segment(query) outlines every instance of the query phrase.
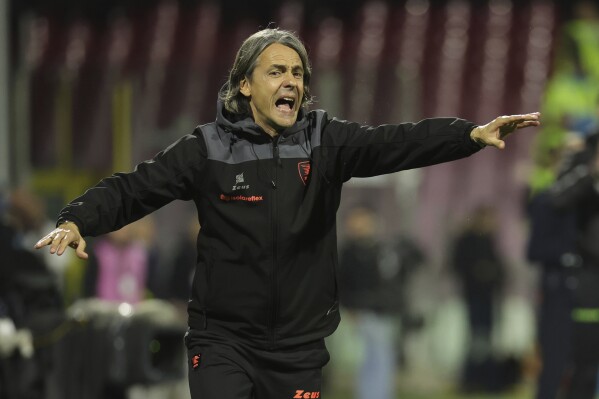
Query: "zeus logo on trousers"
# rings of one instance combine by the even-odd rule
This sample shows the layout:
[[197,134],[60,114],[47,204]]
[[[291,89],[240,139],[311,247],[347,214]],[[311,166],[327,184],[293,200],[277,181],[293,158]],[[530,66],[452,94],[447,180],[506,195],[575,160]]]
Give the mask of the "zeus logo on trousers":
[[293,399],[315,399],[320,398],[320,392],[310,392],[302,390],[296,390],[296,393],[294,397],[293,395]]

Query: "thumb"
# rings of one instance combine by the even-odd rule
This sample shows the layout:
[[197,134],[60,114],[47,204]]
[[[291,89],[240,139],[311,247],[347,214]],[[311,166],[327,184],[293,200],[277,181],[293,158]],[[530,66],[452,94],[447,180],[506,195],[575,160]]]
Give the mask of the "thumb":
[[505,143],[503,140],[496,138],[491,138],[493,139],[489,139],[487,143],[488,145],[493,146],[501,150],[503,150],[505,147]]
[[89,256],[88,255],[85,251],[86,246],[86,242],[82,237],[79,241],[79,242],[76,249],[76,254],[80,259],[84,259],[84,260],[88,259]]
[[505,143],[502,139],[501,130],[503,126],[502,116],[494,120],[483,127],[481,136],[484,136],[484,141],[487,146],[492,146],[499,149],[503,149],[505,147]]

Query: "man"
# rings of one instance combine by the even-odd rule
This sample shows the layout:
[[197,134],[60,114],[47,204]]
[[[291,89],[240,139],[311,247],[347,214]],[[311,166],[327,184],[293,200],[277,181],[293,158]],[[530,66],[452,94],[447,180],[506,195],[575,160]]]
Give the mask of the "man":
[[599,333],[599,294],[597,287],[599,278],[599,132],[587,137],[585,147],[565,160],[557,180],[549,191],[552,200],[558,211],[567,212],[575,218],[574,236],[576,256],[569,256],[575,259],[569,266],[576,266],[572,272],[573,277],[569,283],[572,290],[570,309],[571,325],[569,329],[571,357],[572,363],[570,369],[569,382],[564,397],[568,399],[589,399],[595,397],[599,367],[599,341],[596,337]]
[[502,260],[496,248],[497,219],[495,209],[490,205],[482,204],[466,217],[467,222],[462,230],[455,237],[452,248],[451,266],[460,284],[469,322],[469,344],[467,356],[462,372],[462,390],[469,391],[497,392],[505,388],[505,383],[500,377],[498,364],[493,358],[491,341],[494,325],[496,304],[501,293],[505,279],[505,273]]
[[339,265],[338,274],[340,305],[349,316],[362,347],[355,385],[357,391],[355,397],[361,399],[390,399],[397,396],[394,391],[399,345],[396,345],[399,316],[405,310],[403,298],[407,277],[425,259],[418,247],[405,236],[391,241],[378,239],[379,217],[370,205],[362,204],[353,207],[348,211],[345,221],[346,240],[339,251]]
[[293,33],[276,29],[266,29],[249,36],[239,49],[227,83],[221,91],[216,122],[198,127],[193,134],[187,135],[129,174],[118,173],[102,181],[61,210],[56,229],[40,240],[35,247],[50,246],[50,253],[63,254],[67,246],[75,247],[78,256],[86,260],[84,235],[100,235],[118,229],[176,199],[194,200],[202,227],[198,244],[198,260],[189,306],[189,331],[186,338],[190,359],[189,379],[192,398],[247,399],[320,398],[321,368],[330,360],[323,339],[334,331],[340,321],[335,270],[337,261],[335,213],[339,205],[342,184],[352,177],[366,177],[458,159],[472,154],[489,144],[504,149],[503,137],[518,128],[539,125],[539,114],[500,117],[483,127],[457,118],[430,119],[421,122],[373,128],[329,118],[325,111],[306,112],[303,107],[310,103],[310,66],[305,47]]

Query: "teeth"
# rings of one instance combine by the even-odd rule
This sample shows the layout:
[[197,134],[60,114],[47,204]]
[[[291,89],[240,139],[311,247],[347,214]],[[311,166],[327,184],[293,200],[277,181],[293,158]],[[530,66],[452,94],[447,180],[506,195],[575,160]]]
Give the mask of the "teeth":
[[276,106],[279,107],[284,107],[286,110],[290,110],[289,111],[293,109],[295,105],[296,99],[292,97],[280,97],[278,101]]

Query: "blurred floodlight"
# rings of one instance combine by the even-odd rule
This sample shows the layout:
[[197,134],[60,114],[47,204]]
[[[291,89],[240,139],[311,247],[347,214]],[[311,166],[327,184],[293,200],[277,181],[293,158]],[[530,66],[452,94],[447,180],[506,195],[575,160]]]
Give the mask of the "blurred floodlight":
[[133,308],[131,304],[124,302],[120,304],[119,303],[118,310],[119,314],[124,317],[128,317],[132,315],[133,311]]

